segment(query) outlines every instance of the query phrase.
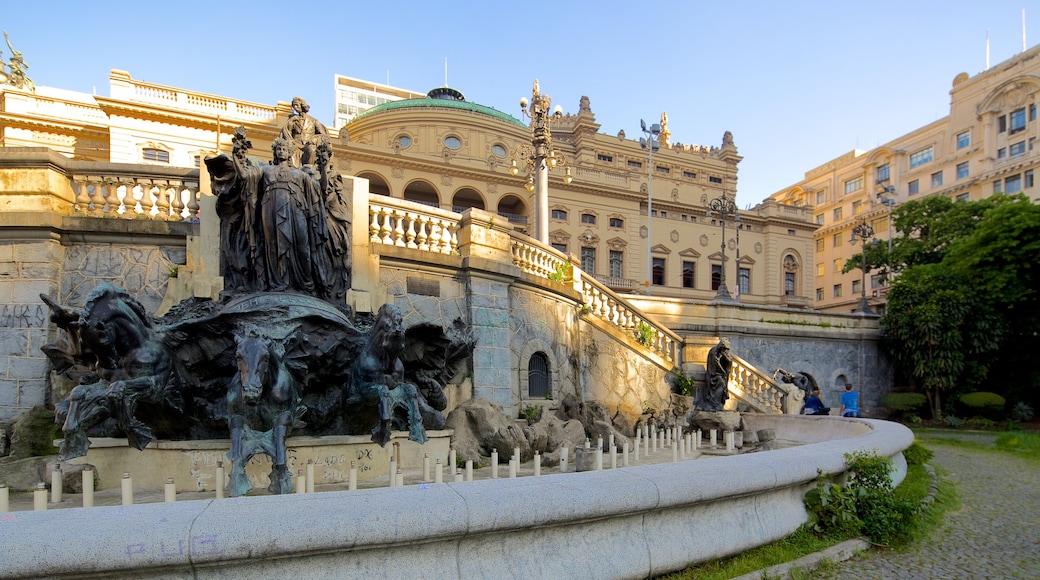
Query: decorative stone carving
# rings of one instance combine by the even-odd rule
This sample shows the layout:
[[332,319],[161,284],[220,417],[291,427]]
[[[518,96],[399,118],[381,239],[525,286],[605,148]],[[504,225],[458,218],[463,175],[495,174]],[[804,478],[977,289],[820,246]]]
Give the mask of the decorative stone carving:
[[670,232],[669,239],[674,243],[678,243],[679,241],[679,233],[677,230],[673,230]]

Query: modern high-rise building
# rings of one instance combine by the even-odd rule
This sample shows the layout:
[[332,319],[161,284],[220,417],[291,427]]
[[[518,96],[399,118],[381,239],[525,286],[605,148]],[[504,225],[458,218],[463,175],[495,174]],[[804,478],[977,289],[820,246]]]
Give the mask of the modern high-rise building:
[[424,98],[425,93],[418,92],[336,74],[335,79],[335,109],[334,116],[336,129],[341,127],[351,120],[359,113],[386,102],[404,99]]
[[973,76],[961,72],[951,81],[950,114],[871,150],[854,150],[806,172],[804,179],[769,196],[779,203],[811,208],[816,225],[812,271],[812,295],[816,309],[838,312],[854,311],[863,294],[876,310],[882,309],[888,285],[876,275],[867,275],[865,288],[861,271],[841,272],[847,259],[861,252],[861,243],[851,235],[858,223],[871,226],[876,240],[883,243],[891,237],[890,211],[901,203],[930,195],[944,195],[956,200],[977,200],[996,193],[1024,193],[1034,200],[1040,200],[1035,174],[1040,168],[1040,149],[1036,148],[1040,127],[1036,108],[1040,99],[1040,46],[1036,46]]

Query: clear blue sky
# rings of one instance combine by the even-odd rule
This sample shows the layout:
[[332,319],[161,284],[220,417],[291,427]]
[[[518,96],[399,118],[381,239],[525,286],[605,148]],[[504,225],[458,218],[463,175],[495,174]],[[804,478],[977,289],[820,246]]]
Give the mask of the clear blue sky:
[[30,66],[29,75],[37,84],[107,95],[109,69],[127,70],[135,79],[268,104],[303,95],[321,120],[332,123],[334,73],[386,83],[421,92],[444,84],[447,57],[449,85],[462,91],[469,100],[519,116],[518,98],[530,94],[533,78],[567,112],[576,112],[581,95],[587,95],[603,133],[638,137],[640,117],[650,122],[667,110],[673,141],[720,146],[723,131],[731,130],[743,160],[739,167],[738,202],[742,208],[800,180],[806,171],[855,148],[870,149],[948,114],[951,81],[961,71],[973,76],[985,68],[987,28],[993,66],[1022,51],[1022,8],[1026,9],[1027,38],[1040,40],[1040,5],[1016,1],[919,0],[858,2],[823,1],[663,2],[654,0],[539,3],[456,0],[452,2],[255,2],[181,0],[162,2],[9,1],[0,12],[0,24]]

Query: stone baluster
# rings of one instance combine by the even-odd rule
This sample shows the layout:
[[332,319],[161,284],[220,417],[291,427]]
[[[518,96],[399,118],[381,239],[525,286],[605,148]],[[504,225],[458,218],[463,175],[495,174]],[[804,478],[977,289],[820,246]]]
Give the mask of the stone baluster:
[[182,198],[182,192],[185,185],[179,180],[170,180],[171,190],[171,211],[172,209],[171,219],[176,220],[180,220],[183,218],[184,204]]
[[187,221],[194,221],[200,218],[200,213],[201,207],[199,203],[199,184],[196,182],[185,182],[185,186],[188,190],[188,200],[187,204],[188,212],[188,216],[184,219]]
[[158,189],[157,196],[156,205],[158,212],[157,218],[163,220],[170,220],[170,201],[172,190],[169,180],[157,180],[157,185]]
[[84,212],[88,211],[90,201],[88,189],[88,178],[85,176],[77,176],[73,175],[72,180],[74,195],[73,209],[77,212]]
[[389,208],[382,208],[382,224],[380,228],[380,242],[387,245],[393,245],[393,237],[394,223],[393,210]]
[[407,213],[399,211],[395,211],[395,219],[393,235],[393,245],[406,248],[404,223],[408,217]]
[[138,178],[137,181],[141,193],[140,204],[141,209],[139,213],[138,217],[146,219],[154,219],[155,215],[158,211],[156,202],[152,191],[154,186],[152,179]]
[[417,218],[419,222],[417,230],[417,242],[418,248],[422,251],[429,251],[430,247],[429,230],[429,221],[427,217],[418,213]]
[[381,208],[373,204],[374,205],[370,205],[370,212],[372,220],[370,226],[370,242],[375,243],[381,243],[380,232],[379,215]]
[[408,221],[408,228],[405,235],[405,246],[412,249],[417,249],[418,245],[415,240],[416,240],[417,234],[415,226],[418,218],[417,214],[413,213],[408,213],[406,214]]
[[124,178],[118,181],[119,187],[124,191],[122,196],[118,196],[118,188],[115,192],[118,198],[119,202],[117,213],[122,216],[128,212],[132,212],[135,205],[135,201],[133,197],[133,190],[135,183],[131,180],[129,181]]
[[86,181],[89,187],[88,193],[90,194],[90,199],[85,210],[90,213],[98,212],[103,213],[104,200],[103,195],[103,179],[99,176],[87,176]]
[[102,186],[102,199],[103,201],[101,214],[106,216],[110,216],[117,213],[119,207],[118,190],[119,184],[114,178],[106,177]]
[[442,242],[441,238],[442,234],[442,229],[440,225],[440,220],[434,217],[430,217],[428,220],[430,230],[429,241],[429,251],[437,253],[441,252],[441,246]]
[[455,254],[458,250],[458,222],[452,222],[450,232],[450,238],[449,242],[450,246],[450,253]]

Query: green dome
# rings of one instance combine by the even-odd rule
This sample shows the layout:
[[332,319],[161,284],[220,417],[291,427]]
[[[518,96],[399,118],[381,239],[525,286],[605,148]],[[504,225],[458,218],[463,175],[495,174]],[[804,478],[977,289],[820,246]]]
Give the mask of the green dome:
[[454,109],[467,111],[492,117],[515,125],[522,128],[528,128],[523,122],[516,118],[493,108],[462,100],[456,100],[444,98],[432,98],[428,96],[423,98],[390,101],[366,110],[358,114],[352,121],[362,118],[388,111],[405,109],[426,108]]

